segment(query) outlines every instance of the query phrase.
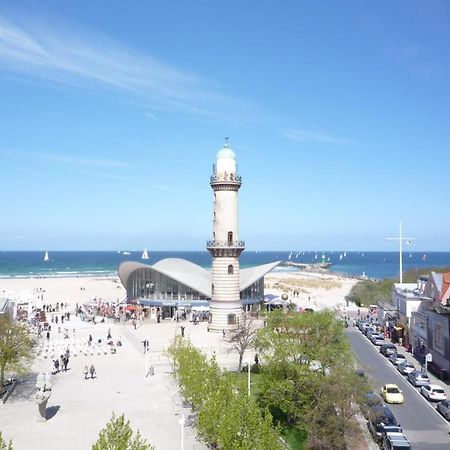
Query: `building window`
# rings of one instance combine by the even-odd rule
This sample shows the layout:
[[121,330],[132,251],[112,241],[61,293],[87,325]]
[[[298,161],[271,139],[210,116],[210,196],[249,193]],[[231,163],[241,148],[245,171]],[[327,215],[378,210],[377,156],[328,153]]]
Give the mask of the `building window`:
[[228,265],[228,274],[230,275],[234,273],[234,269],[233,265]]
[[230,231],[228,233],[228,245],[231,245],[233,242],[233,233],[234,232]]
[[235,325],[236,323],[236,315],[234,314],[229,314],[228,317],[228,325]]

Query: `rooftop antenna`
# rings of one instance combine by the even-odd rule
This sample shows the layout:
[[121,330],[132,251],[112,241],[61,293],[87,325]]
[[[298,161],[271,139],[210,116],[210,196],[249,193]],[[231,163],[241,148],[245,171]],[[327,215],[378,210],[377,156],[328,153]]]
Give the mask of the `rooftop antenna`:
[[412,244],[412,241],[416,239],[415,238],[405,237],[403,237],[402,232],[402,222],[400,222],[399,229],[399,236],[397,237],[388,237],[384,239],[389,240],[398,240],[399,242],[399,256],[400,276],[400,285],[403,281],[402,270],[403,270],[402,255],[402,250],[403,252],[402,245],[403,241],[406,241],[407,244]]

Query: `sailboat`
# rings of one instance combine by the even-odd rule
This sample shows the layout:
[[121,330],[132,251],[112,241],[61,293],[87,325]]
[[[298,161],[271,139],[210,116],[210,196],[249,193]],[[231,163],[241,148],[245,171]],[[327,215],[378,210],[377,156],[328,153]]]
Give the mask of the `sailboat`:
[[289,260],[291,260],[292,254],[294,252],[290,252],[288,259]]
[[142,255],[142,259],[145,260],[149,259],[148,253],[146,248],[145,248]]
[[43,261],[46,262],[50,261],[49,260],[48,250],[47,252],[46,250]]
[[345,250],[343,256],[346,257],[347,256],[347,252]]

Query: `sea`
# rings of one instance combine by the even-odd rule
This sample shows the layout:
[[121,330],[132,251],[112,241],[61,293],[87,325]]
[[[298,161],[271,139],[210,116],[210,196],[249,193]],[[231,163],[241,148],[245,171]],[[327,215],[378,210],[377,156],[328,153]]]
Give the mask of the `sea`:
[[[211,267],[211,255],[206,251],[149,251],[149,260],[142,260],[142,251],[48,251],[49,261],[44,261],[45,251],[0,251],[0,278],[59,277],[110,276],[117,276],[118,266],[125,261],[133,261],[142,262],[150,265],[164,258],[183,258],[208,269]],[[242,268],[278,261],[289,261],[299,263],[315,263],[326,262],[331,263],[329,271],[359,277],[364,276],[377,279],[394,278],[399,277],[399,252],[366,252],[344,251],[322,252],[302,251],[298,252],[282,251],[243,251],[239,262]],[[403,252],[403,271],[414,268],[441,267],[450,266],[450,252]],[[279,266],[274,271],[298,271],[298,268]]]

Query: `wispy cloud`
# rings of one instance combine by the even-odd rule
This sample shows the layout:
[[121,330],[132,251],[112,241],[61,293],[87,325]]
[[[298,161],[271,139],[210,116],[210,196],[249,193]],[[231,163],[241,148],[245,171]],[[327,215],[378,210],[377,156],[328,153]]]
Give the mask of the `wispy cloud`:
[[330,134],[326,133],[295,129],[297,130],[286,130],[282,133],[285,138],[295,141],[300,142],[308,142],[330,144],[350,144],[354,142],[349,139],[346,139],[334,136]]
[[42,161],[77,166],[93,166],[115,168],[121,168],[130,167],[129,163],[121,161],[104,159],[98,159],[80,156],[74,157],[66,156],[55,153],[29,152],[6,150],[0,150],[0,154],[12,158],[38,161]]
[[153,110],[172,111],[187,113],[209,119],[231,118],[237,114],[241,116],[235,120],[242,120],[243,112],[248,112],[248,107],[236,99],[221,93],[207,80],[186,71],[182,71],[147,54],[127,47],[118,42],[87,30],[71,29],[66,23],[59,28],[52,27],[44,23],[29,22],[26,26],[19,26],[0,15],[0,65],[5,70],[23,74],[28,77],[54,81],[72,86],[84,87],[103,87],[133,98],[140,103],[142,107],[149,107]]

